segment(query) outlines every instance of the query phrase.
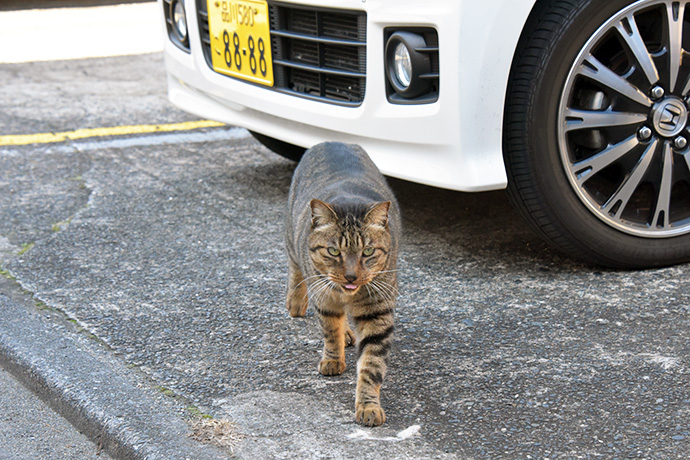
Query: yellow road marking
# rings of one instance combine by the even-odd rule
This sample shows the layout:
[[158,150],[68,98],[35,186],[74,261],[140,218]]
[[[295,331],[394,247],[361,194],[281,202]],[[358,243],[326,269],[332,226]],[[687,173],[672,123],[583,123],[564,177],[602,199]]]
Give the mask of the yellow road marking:
[[148,125],[138,125],[85,129],[81,129],[73,131],[54,133],[47,133],[20,135],[10,135],[0,136],[0,146],[12,146],[34,144],[53,143],[85,138],[115,136],[137,134],[144,134],[160,132],[181,131],[203,128],[224,126],[223,123],[207,120],[186,122],[168,124]]

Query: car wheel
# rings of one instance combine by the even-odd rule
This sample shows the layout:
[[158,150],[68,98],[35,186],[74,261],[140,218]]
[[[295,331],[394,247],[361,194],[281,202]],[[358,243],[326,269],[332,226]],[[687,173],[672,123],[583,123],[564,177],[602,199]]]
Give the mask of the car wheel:
[[516,53],[507,94],[504,124],[504,153],[508,176],[508,193],[517,208],[534,228],[558,248],[575,257],[594,263],[617,268],[637,268],[675,264],[690,261],[690,134],[688,130],[690,79],[690,2],[665,0],[546,0],[537,4],[528,21]]
[[290,160],[298,162],[303,155],[306,149],[286,142],[251,131],[250,132],[253,137],[266,147],[276,153]]

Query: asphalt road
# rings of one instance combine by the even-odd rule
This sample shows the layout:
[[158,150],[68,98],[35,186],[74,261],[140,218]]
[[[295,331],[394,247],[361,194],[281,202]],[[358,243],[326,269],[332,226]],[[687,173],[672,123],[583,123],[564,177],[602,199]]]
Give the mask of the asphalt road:
[[[382,428],[364,429],[354,423],[354,352],[348,352],[348,369],[342,377],[324,378],[315,371],[321,348],[318,323],[312,310],[304,319],[289,319],[283,303],[286,267],[282,236],[286,197],[294,164],[266,150],[240,129],[229,127],[170,134],[131,135],[22,146],[0,146],[0,259],[3,269],[44,309],[54,310],[86,332],[116,360],[217,418],[234,420],[245,437],[235,452],[240,458],[579,459],[686,459],[690,454],[690,266],[632,272],[609,271],[578,264],[551,251],[519,219],[502,192],[462,194],[391,179],[404,216],[396,341],[381,398],[389,419]],[[153,55],[0,66],[0,135],[69,131],[82,128],[191,121],[196,119],[168,105],[161,55]]]

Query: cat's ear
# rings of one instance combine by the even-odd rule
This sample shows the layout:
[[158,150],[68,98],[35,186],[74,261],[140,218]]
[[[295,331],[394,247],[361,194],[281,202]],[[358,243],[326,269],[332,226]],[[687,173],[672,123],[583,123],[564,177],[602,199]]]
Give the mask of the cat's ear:
[[391,201],[385,201],[387,202],[376,203],[371,205],[370,209],[367,213],[365,217],[365,222],[371,225],[378,225],[384,227],[386,227],[388,223],[389,210],[391,205]]
[[312,199],[310,203],[312,222],[312,228],[324,226],[337,221],[337,217],[335,212],[331,206],[320,200],[316,199]]

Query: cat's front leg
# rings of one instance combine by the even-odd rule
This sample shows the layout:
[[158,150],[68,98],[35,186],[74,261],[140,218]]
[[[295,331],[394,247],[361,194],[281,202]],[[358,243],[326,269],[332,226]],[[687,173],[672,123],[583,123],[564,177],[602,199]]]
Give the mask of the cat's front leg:
[[286,304],[289,314],[293,317],[301,317],[305,315],[308,305],[307,287],[301,271],[295,263],[289,260],[288,273],[288,286],[286,300]]
[[323,355],[318,367],[320,373],[327,376],[340,375],[345,371],[346,367],[345,357],[346,335],[346,330],[349,330],[345,313],[341,306],[326,303],[315,306],[322,328],[324,339],[324,344]]
[[387,370],[387,359],[392,343],[394,326],[393,322],[392,305],[384,305],[379,306],[374,312],[364,313],[354,317],[357,336],[358,355],[357,370],[358,377],[356,390],[355,415],[357,422],[367,426],[378,426],[385,422],[385,413],[380,404],[380,389]]

